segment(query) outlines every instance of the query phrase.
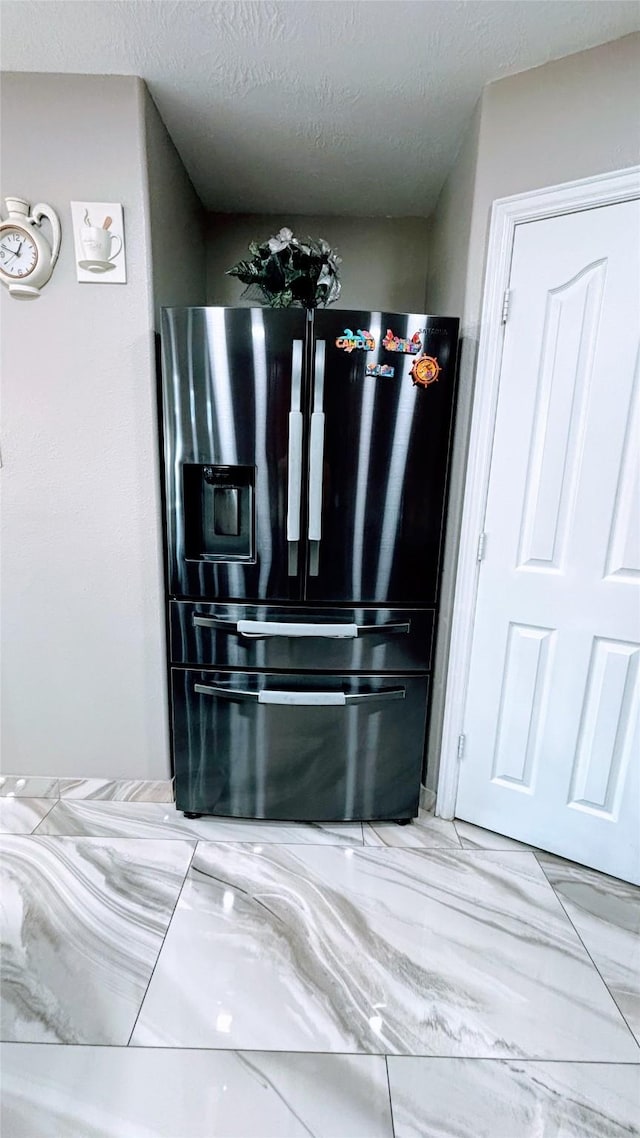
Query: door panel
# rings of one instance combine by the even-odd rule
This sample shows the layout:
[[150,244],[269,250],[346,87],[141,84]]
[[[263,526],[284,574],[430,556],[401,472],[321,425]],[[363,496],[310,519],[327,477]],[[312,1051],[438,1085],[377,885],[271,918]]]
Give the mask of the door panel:
[[412,817],[417,814],[425,723],[427,677],[387,675],[383,677],[172,670],[177,809],[227,816],[292,820],[329,821]]
[[306,318],[302,311],[267,312],[257,309],[192,308],[163,310],[163,365],[165,464],[168,526],[169,590],[173,596],[294,599],[300,596],[300,573],[290,574],[288,535],[295,529],[292,509],[296,488],[289,476],[289,458],[295,448],[292,436],[303,397],[302,372]]
[[[309,599],[357,601],[385,604],[434,604],[436,599],[455,372],[457,321],[416,315],[329,311],[314,315],[315,373],[310,412],[310,460],[309,517],[310,559],[305,595]],[[425,350],[436,359],[441,370],[436,381],[425,387],[414,385],[409,371],[416,356],[386,350],[382,343],[389,328],[399,338],[409,338],[428,327]],[[370,332],[376,344],[375,350],[346,350],[335,342],[344,341],[346,319],[352,332]],[[367,369],[387,369],[387,374],[367,375]]]
[[595,811],[611,818],[619,808],[632,755],[634,721],[637,717],[638,669],[640,646],[594,637],[579,727],[578,740],[571,775],[568,805]]
[[520,225],[514,240],[510,314],[506,327],[485,524],[485,559],[481,562],[464,733],[466,737],[456,812],[459,817],[629,880],[640,881],[638,739],[640,623],[637,432],[640,378],[638,374],[640,206],[636,201]]

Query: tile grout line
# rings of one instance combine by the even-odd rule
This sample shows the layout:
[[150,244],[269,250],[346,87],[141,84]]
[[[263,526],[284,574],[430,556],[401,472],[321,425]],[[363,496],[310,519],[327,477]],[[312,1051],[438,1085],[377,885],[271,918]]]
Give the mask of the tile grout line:
[[[546,1057],[525,1057],[512,1055],[499,1057],[455,1054],[437,1055],[430,1053],[399,1053],[391,1055],[385,1052],[305,1051],[298,1049],[286,1049],[254,1048],[246,1046],[226,1048],[197,1045],[182,1046],[173,1044],[163,1045],[135,1045],[135,1052],[186,1051],[201,1051],[213,1054],[232,1054],[241,1053],[277,1055],[310,1055],[328,1057],[386,1059],[418,1059],[436,1062],[458,1061],[494,1064],[510,1064],[514,1062],[525,1064],[557,1064],[584,1067],[630,1067],[634,1069],[640,1067],[640,1057],[636,1060],[551,1059]],[[43,1040],[39,1041],[1,1039],[2,1046],[64,1048],[73,1047],[78,1049],[117,1050],[127,1051],[130,1044],[69,1044]]]
[[44,822],[54,808],[59,799],[51,799],[51,805],[44,816],[41,818],[36,826],[27,836],[32,837],[36,835],[39,828]]
[[457,842],[458,842],[458,848],[464,851],[465,847],[462,844],[462,839],[460,835],[457,827],[455,817],[451,821]]
[[640,1062],[640,1041],[636,1036],[609,986],[571,917],[564,904],[563,901],[546,872],[544,866],[536,855],[536,860],[545,878],[553,892],[567,919],[570,923],[584,950],[601,980],[616,1009],[628,1030],[638,1049]]
[[384,1054],[384,1058],[387,1083],[390,1112],[391,1126],[391,1134],[392,1138],[397,1138],[394,1117],[392,1096],[388,1063],[388,1055]]
[[[332,848],[353,848],[349,842],[308,841],[268,842],[263,838],[254,837],[228,838],[224,837],[218,838],[199,834],[189,830],[176,833],[154,833],[149,837],[145,834],[81,833],[68,833],[36,834],[39,828],[56,806],[62,803],[76,805],[99,801],[102,805],[107,800],[72,800],[52,799],[50,809],[27,836],[43,836],[55,838],[126,840],[189,840],[197,843],[201,841],[227,845],[252,844],[262,841],[265,845],[282,846],[328,846]],[[355,848],[365,848],[363,822],[345,823],[359,826],[361,831],[360,838],[355,840]],[[306,823],[284,823],[284,825],[315,825]],[[255,825],[263,824],[263,820],[256,820]],[[159,803],[164,806],[174,805],[170,803]]]
[[[216,846],[252,846],[261,842],[265,848],[324,849],[355,850],[359,852],[364,849],[371,850],[385,850],[401,848],[410,852],[433,852],[419,848],[401,847],[364,847],[359,844],[318,842],[273,842],[258,838],[242,839],[213,838],[186,832],[182,834],[154,834],[150,836],[137,834],[85,833],[53,834],[36,832],[41,823],[33,832],[20,834],[10,833],[0,834],[5,837],[42,837],[57,841],[95,841],[116,842],[139,841],[186,841],[196,844],[203,843]],[[440,852],[444,847],[437,847],[436,852]]]
[[463,845],[463,836],[459,833],[457,822],[461,822],[467,825],[474,826],[479,829],[483,829],[474,823],[468,823],[461,819],[453,818],[452,822],[462,849],[466,852],[528,853],[535,853],[538,848],[519,841],[507,835],[502,835],[496,832],[496,836],[504,838],[515,843],[520,848],[513,848],[506,846],[482,846],[473,844]]
[[194,844],[191,856],[181,885],[176,898],[156,959],[152,969],[137,1013],[126,1045],[127,1049],[131,1044],[131,1040],[138,1022],[154,974],[178,905],[181,897],[194,859],[198,844],[197,839]]

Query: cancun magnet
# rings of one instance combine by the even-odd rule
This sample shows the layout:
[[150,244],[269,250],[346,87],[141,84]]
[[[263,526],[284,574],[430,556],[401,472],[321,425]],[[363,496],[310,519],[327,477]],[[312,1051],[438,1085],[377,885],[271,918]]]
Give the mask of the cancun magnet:
[[349,353],[355,350],[375,351],[376,346],[376,342],[369,331],[360,329],[354,334],[352,330],[346,328],[341,336],[337,337],[335,343],[337,348]]

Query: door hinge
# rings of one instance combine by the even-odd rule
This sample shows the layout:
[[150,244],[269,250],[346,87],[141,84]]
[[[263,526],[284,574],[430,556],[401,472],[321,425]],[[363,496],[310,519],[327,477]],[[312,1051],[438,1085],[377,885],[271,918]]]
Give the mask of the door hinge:
[[502,310],[501,320],[504,325],[507,322],[509,311],[511,295],[511,290],[507,288],[504,294]]
[[460,734],[458,739],[457,756],[458,760],[461,761],[463,757],[464,753],[466,737],[464,734]]
[[480,562],[484,559],[485,553],[486,536],[486,532],[483,531],[479,536],[478,542],[477,553],[477,561]]

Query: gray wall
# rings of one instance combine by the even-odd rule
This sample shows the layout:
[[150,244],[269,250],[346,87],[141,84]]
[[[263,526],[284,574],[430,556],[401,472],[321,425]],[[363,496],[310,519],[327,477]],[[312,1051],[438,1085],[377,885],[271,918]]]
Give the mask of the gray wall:
[[456,405],[456,424],[449,483],[448,513],[442,576],[439,627],[432,686],[430,729],[425,783],[431,791],[436,789],[442,731],[448,653],[455,586],[455,573],[463,504],[466,458],[477,347],[477,324],[465,318],[465,306],[468,282],[470,234],[474,204],[482,103],[480,99],[460,148],[453,168],[440,194],[435,213],[430,220],[430,261],[427,292],[427,310],[460,317],[460,356]]
[[[63,232],[61,254],[53,276],[36,301],[17,301],[0,288],[3,435],[2,440],[2,764],[5,772],[75,776],[165,778],[170,774],[165,685],[161,539],[157,454],[150,208],[147,183],[144,85],[136,78],[20,74],[3,75],[2,192],[49,203],[60,215]],[[124,206],[128,284],[122,285],[77,284],[75,275],[70,200],[115,200]],[[156,123],[153,164],[157,181],[163,177],[163,163],[175,170],[173,156],[165,157]]]
[[429,246],[430,252],[427,285],[428,306],[440,314],[462,317],[466,297],[469,248],[474,201],[482,103],[479,99],[458,152],[454,165],[440,193],[436,208],[429,221]]
[[146,87],[144,97],[147,170],[156,330],[159,330],[159,310],[163,305],[178,306],[202,305],[206,303],[206,257],[205,234],[206,215],[169,134]]
[[462,502],[487,245],[492,202],[497,198],[628,167],[640,161],[640,35],[636,34],[493,83],[484,90],[478,115],[441,193],[431,224],[431,252],[427,307],[453,306],[461,313],[463,343],[456,433],[451,478],[451,513],[446,546],[442,603],[443,627],[436,658],[438,681],[434,689],[427,783],[434,788],[437,779],[444,698],[442,683],[445,674]]
[[[630,165],[638,160],[639,39],[636,35],[504,80],[488,87],[429,226],[423,219],[367,219],[213,216],[209,221],[207,249],[208,290],[203,289],[202,249],[190,234],[201,224],[198,202],[142,83],[134,78],[14,74],[3,75],[2,192],[52,204],[62,219],[64,244],[54,276],[36,302],[18,302],[0,288],[2,387],[2,761],[5,772],[73,776],[162,778],[169,776],[162,621],[162,575],[156,437],[153,288],[162,303],[236,303],[242,288],[223,271],[246,252],[247,243],[288,223],[297,231],[323,235],[344,256],[342,307],[423,310],[429,234],[432,244],[427,309],[463,316],[463,361],[452,487],[452,518],[459,519],[490,204],[495,197]],[[125,208],[128,285],[76,284],[69,200],[120,200]],[[443,628],[448,628],[459,525],[448,526]],[[435,780],[443,692],[436,690],[429,782]],[[440,638],[439,673],[443,677],[447,638]],[[183,223],[189,240],[178,237]]]
[[470,236],[468,285],[465,307],[469,320],[479,317],[491,205],[496,198],[620,169],[638,163],[640,156],[640,32],[489,85],[484,92],[472,223]]
[[239,260],[248,257],[248,245],[251,240],[264,241],[286,224],[299,238],[308,235],[325,238],[342,258],[341,275],[342,291],[337,308],[424,312],[427,264],[427,243],[428,221],[423,218],[359,218],[216,214],[209,217],[207,249],[208,267],[208,303],[219,305],[239,305],[243,287],[235,278],[225,276],[225,271]]

